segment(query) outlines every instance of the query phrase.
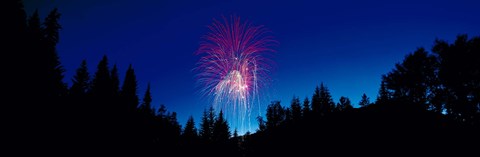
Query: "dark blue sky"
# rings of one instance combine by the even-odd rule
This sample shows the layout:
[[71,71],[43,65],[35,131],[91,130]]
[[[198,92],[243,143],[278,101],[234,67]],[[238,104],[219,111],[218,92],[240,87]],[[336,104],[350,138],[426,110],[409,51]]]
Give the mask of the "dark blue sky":
[[62,28],[58,50],[62,63],[67,70],[65,81],[71,84],[70,80],[82,59],[87,59],[91,74],[95,71],[97,63],[104,54],[108,55],[111,65],[118,64],[122,79],[129,63],[133,64],[138,78],[139,88],[139,96],[142,97],[147,84],[151,82],[154,105],[165,104],[169,110],[177,112],[179,121],[183,126],[189,115],[193,115],[198,124],[202,111],[209,103],[199,94],[195,84],[193,68],[199,57],[194,55],[203,35],[208,32],[207,25],[211,24],[213,18],[219,19],[223,15],[238,15],[243,19],[247,19],[256,25],[263,25],[269,29],[279,43],[274,59],[276,64],[271,76],[272,82],[266,93],[262,94],[267,102],[262,105],[262,111],[270,100],[281,100],[283,105],[288,105],[293,95],[299,96],[303,100],[306,96],[311,97],[315,86],[323,82],[329,87],[335,101],[341,96],[348,96],[356,106],[363,92],[367,94],[373,102],[376,97],[381,75],[386,73],[408,53],[413,52],[418,46],[430,49],[436,37],[452,42],[458,34],[479,35],[480,21],[479,1],[439,1],[435,0],[425,1],[416,0],[410,1],[334,1],[266,1],[252,0],[189,1],[177,0],[165,1],[153,0],[149,1],[131,0],[71,0],[67,1],[53,0],[26,0],[26,9],[29,14],[37,7],[43,17],[54,7],[58,7],[62,15],[61,22]]

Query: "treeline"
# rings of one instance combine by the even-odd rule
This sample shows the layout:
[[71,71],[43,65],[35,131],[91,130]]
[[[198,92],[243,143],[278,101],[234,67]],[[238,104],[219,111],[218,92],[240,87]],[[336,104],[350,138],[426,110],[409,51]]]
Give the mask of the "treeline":
[[[59,38],[59,30],[63,27],[59,24],[60,14],[57,9],[53,9],[42,22],[37,10],[27,17],[21,0],[11,0],[3,2],[11,15],[6,24],[10,36],[4,36],[6,43],[5,48],[8,61],[5,67],[16,66],[15,68],[8,68],[4,91],[9,94],[5,97],[5,111],[9,112],[10,123],[4,126],[14,129],[4,135],[17,135],[8,140],[14,148],[27,149],[19,152],[39,154],[61,154],[88,155],[92,153],[104,155],[123,155],[127,153],[133,153],[139,156],[157,154],[210,155],[239,154],[228,125],[221,110],[218,114],[211,108],[205,111],[201,123],[201,128],[197,131],[193,117],[190,117],[184,128],[177,121],[176,112],[169,112],[163,104],[157,109],[152,107],[152,97],[150,84],[148,84],[144,95],[140,98],[137,93],[138,86],[135,71],[130,64],[121,83],[117,65],[110,65],[107,56],[103,56],[93,74],[87,67],[87,61],[83,59],[71,81],[71,87],[63,82],[65,70],[62,66],[56,48]],[[235,130],[233,137],[239,137]]]
[[27,17],[21,0],[1,1],[10,15],[6,18],[4,41],[4,79],[3,111],[8,119],[5,128],[10,128],[3,134],[10,136],[5,140],[20,152],[77,155],[125,155],[125,153],[134,153],[138,156],[146,155],[249,156],[283,156],[293,153],[297,155],[357,153],[374,153],[380,150],[393,154],[419,152],[433,154],[451,151],[457,153],[476,150],[478,143],[480,118],[480,37],[469,38],[465,35],[459,35],[453,44],[437,39],[430,53],[422,47],[408,55],[388,73],[382,76],[379,92],[375,101],[371,101],[367,95],[363,94],[358,108],[354,108],[348,97],[343,96],[335,103],[326,85],[322,83],[315,88],[311,98],[301,99],[294,96],[289,106],[277,101],[273,101],[267,108],[266,117],[256,117],[259,125],[257,132],[239,136],[235,128],[230,128],[221,111],[214,111],[212,107],[204,111],[197,130],[194,118],[190,116],[184,128],[178,123],[175,112],[169,112],[162,104],[157,110],[152,107],[152,97],[149,84],[143,96],[139,97],[137,93],[137,82],[134,68],[131,64],[125,72],[125,78],[120,82],[119,71],[116,65],[110,65],[107,56],[103,56],[93,74],[87,67],[87,60],[82,61],[72,79],[72,85],[68,86],[63,82],[64,72],[56,50],[61,26],[59,22],[60,14],[56,8],[42,21],[37,11]]
[[[450,44],[442,40],[436,40],[432,49],[433,54],[428,52],[423,48],[419,48],[415,51],[405,56],[404,60],[400,63],[395,64],[395,68],[383,75],[376,101],[370,103],[370,98],[365,94],[362,95],[359,103],[360,109],[367,108],[371,105],[376,106],[392,106],[396,105],[408,111],[430,112],[442,115],[456,121],[460,125],[467,127],[480,126],[480,37],[475,37],[468,39],[467,35],[459,35],[454,43]],[[351,102],[348,97],[341,96],[337,104],[333,100],[329,90],[322,82],[319,87],[316,87],[311,99],[305,98],[302,105],[298,97],[293,97],[289,107],[282,107],[279,101],[274,101],[268,106],[266,115],[267,121],[263,121],[263,117],[258,117],[260,131],[270,128],[275,128],[281,124],[299,120],[309,116],[314,115],[322,117],[334,112],[345,112],[354,110]]]
[[12,145],[27,146],[37,153],[46,152],[50,153],[67,151],[73,154],[91,152],[102,152],[114,154],[125,151],[149,152],[158,146],[172,151],[177,148],[181,129],[176,118],[176,112],[168,112],[164,106],[155,111],[151,106],[151,97],[149,84],[141,102],[137,94],[137,83],[134,69],[131,64],[127,69],[123,83],[120,82],[117,65],[110,66],[105,55],[99,63],[95,72],[91,74],[87,68],[87,61],[83,60],[72,79],[72,85],[68,86],[63,81],[65,71],[61,64],[57,53],[56,46],[59,41],[59,31],[61,27],[59,20],[61,15],[57,9],[53,9],[42,22],[37,10],[27,17],[21,0],[11,0],[2,2],[11,14],[6,25],[9,29],[9,36],[4,36],[6,54],[7,67],[15,66],[7,69],[7,79],[4,90],[8,94],[5,98],[5,107],[13,121],[9,126],[16,130],[11,133],[18,136],[11,137]]
[[365,154],[376,154],[377,150],[385,151],[394,154],[402,154],[421,153],[430,155],[448,153],[455,153],[459,155],[474,153],[479,148],[480,133],[480,37],[469,38],[465,35],[459,35],[452,44],[442,40],[435,40],[431,53],[423,48],[419,48],[406,56],[402,62],[396,64],[392,70],[383,76],[376,100],[371,102],[369,97],[364,94],[358,104],[361,108],[353,108],[350,100],[342,95],[336,104],[333,100],[329,90],[323,83],[316,87],[310,100],[305,98],[302,105],[298,97],[293,97],[290,106],[284,107],[278,101],[274,101],[267,107],[266,120],[258,116],[259,130],[244,143],[249,147],[245,153],[249,156],[271,156],[282,155],[287,152],[305,156],[322,152],[326,154],[341,154],[346,153]]

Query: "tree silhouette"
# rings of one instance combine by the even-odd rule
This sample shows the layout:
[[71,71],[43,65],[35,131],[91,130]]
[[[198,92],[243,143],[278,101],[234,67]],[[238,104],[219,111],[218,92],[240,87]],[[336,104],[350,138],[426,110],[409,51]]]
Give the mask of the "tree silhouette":
[[[11,77],[5,77],[2,86],[2,90],[7,91],[4,100],[17,100],[24,97],[22,94],[26,88],[32,88],[32,83],[28,75],[32,75],[32,73],[27,74],[21,69],[28,68],[34,68],[30,61],[34,58],[24,57],[25,55],[29,56],[33,53],[30,48],[32,48],[32,43],[28,39],[27,32],[28,34],[27,25],[27,16],[25,12],[22,0],[2,1],[2,11],[9,14],[2,17],[2,30],[6,33],[2,33],[2,62],[3,67],[10,66],[9,63],[14,63],[18,61],[21,61],[26,64],[16,64],[16,68],[4,68],[4,75],[13,76]],[[21,112],[22,105],[11,105],[9,106],[4,106],[5,110],[17,112],[15,111]],[[17,102],[14,104],[34,104],[25,100],[24,103]],[[34,76],[36,73],[33,73]]]
[[291,110],[292,120],[297,121],[301,119],[302,115],[302,109],[300,103],[300,101],[298,97],[293,97],[291,103],[291,107],[290,105]]
[[159,110],[157,115],[152,118],[151,114],[146,113],[144,112],[140,112],[143,119],[140,123],[142,127],[144,127],[143,132],[140,132],[140,134],[146,134],[143,137],[145,141],[143,143],[151,144],[147,145],[148,151],[152,152],[148,154],[157,153],[157,148],[167,153],[174,153],[174,152],[178,153],[178,149],[180,144],[181,131],[181,127],[177,120],[177,112],[168,112],[164,105],[160,105]]
[[436,40],[432,50],[438,58],[439,66],[438,78],[443,88],[439,90],[442,93],[440,99],[444,101],[447,113],[452,116],[462,121],[465,121],[470,124],[479,110],[480,98],[480,71],[480,60],[478,56],[480,52],[480,37],[476,37],[469,39],[467,35],[459,35],[453,44],[449,44],[445,41],[440,40]]
[[31,70],[36,79],[29,85],[33,93],[37,93],[39,101],[45,101],[42,103],[49,104],[52,108],[45,110],[47,111],[51,111],[58,108],[60,98],[58,97],[66,95],[66,85],[62,82],[64,70],[60,63],[56,49],[56,45],[58,42],[58,33],[61,25],[58,22],[60,15],[57,11],[57,9],[53,9],[45,19],[45,20],[42,26],[37,9],[29,19],[26,32],[27,36],[28,46],[26,49],[28,57],[26,57],[26,62],[31,64]]
[[193,116],[190,116],[188,119],[186,124],[182,135],[186,142],[188,142],[195,141],[198,137],[197,129],[196,129],[194,120]]
[[95,108],[95,110],[90,111],[92,114],[91,118],[92,124],[97,125],[101,125],[98,127],[108,127],[105,129],[111,129],[111,126],[102,125],[102,123],[107,124],[113,124],[111,123],[106,123],[109,119],[113,118],[111,110],[118,106],[113,104],[114,98],[112,84],[112,80],[110,75],[110,71],[108,65],[108,59],[105,54],[102,59],[97,66],[97,70],[92,81],[91,93],[93,102],[89,104],[89,108]]
[[267,106],[267,110],[266,114],[267,120],[267,124],[266,122],[267,129],[271,129],[279,126],[284,122],[286,117],[285,110],[280,104],[280,101],[272,101],[270,105]]
[[235,129],[233,134],[233,138],[238,138],[238,132],[236,128]]
[[45,84],[47,87],[45,92],[51,94],[52,99],[58,99],[58,95],[59,96],[65,95],[66,90],[66,86],[63,82],[63,74],[65,70],[62,67],[56,50],[56,46],[59,40],[59,31],[61,27],[58,21],[60,17],[60,13],[58,12],[57,8],[54,8],[45,19],[44,24],[45,27],[43,31],[44,35],[45,50],[46,55],[42,58],[45,63],[40,65],[45,65],[44,76],[49,76],[45,80]]
[[[319,109],[321,114],[323,115],[329,112],[331,112],[335,105],[335,103],[334,103],[329,90],[328,89],[323,83],[321,83],[319,91],[319,99],[318,97],[319,103]],[[313,102],[312,100],[312,104],[313,106]]]
[[[26,40],[28,44],[28,47],[25,47],[26,54],[32,57],[26,57],[26,62],[31,64],[28,68],[32,68],[32,72],[34,76],[43,76],[31,82],[26,80],[27,85],[25,86],[31,89],[33,93],[37,93],[42,94],[38,96],[40,101],[45,100],[43,99],[47,98],[46,92],[40,92],[44,88],[43,85],[46,85],[45,80],[47,76],[41,73],[45,72],[45,67],[41,60],[45,55],[43,51],[45,46],[43,44],[43,31],[42,29],[39,15],[38,10],[35,10],[32,15],[28,19],[28,24],[26,30]],[[26,77],[26,75],[22,77]]]
[[[137,126],[138,131],[137,136],[138,143],[140,143],[147,148],[152,147],[159,143],[164,144],[159,141],[166,135],[162,135],[168,133],[167,129],[169,126],[166,117],[162,116],[160,117],[156,117],[155,113],[151,105],[152,99],[150,89],[150,85],[148,82],[147,88],[145,92],[141,103],[138,109],[138,112],[133,112],[137,114],[127,116],[129,115],[123,115],[126,120],[131,119],[135,119],[137,124],[130,124],[133,126]],[[163,109],[166,111],[165,106]]]
[[123,110],[130,111],[136,111],[138,104],[137,87],[137,82],[135,72],[131,64],[130,64],[126,73],[124,81],[121,92],[120,91],[120,96],[124,105],[123,107],[126,108]]
[[[2,1],[0,7],[3,14],[2,19],[2,34],[1,38],[2,52],[1,62],[2,66],[2,95],[2,116],[4,119],[1,124],[2,128],[11,128],[2,130],[2,141],[9,144],[4,149],[8,153],[10,148],[18,146],[24,146],[26,143],[34,145],[42,143],[37,141],[41,141],[46,139],[41,139],[35,136],[43,133],[36,134],[31,130],[40,131],[34,130],[42,125],[34,125],[40,122],[45,122],[41,118],[44,113],[41,109],[46,104],[40,101],[41,96],[34,95],[38,92],[35,85],[38,83],[36,77],[41,77],[40,73],[35,71],[38,64],[31,62],[35,59],[30,55],[38,52],[32,51],[33,44],[29,40],[29,36],[27,26],[27,16],[25,12],[23,4],[21,0],[12,0],[8,1]],[[38,149],[29,149],[36,152]],[[45,129],[45,126],[40,127]]]
[[53,46],[57,44],[59,40],[59,30],[62,28],[58,21],[60,17],[60,13],[59,13],[57,8],[54,8],[49,14],[46,18],[45,21],[44,26],[45,24],[45,29],[44,31],[47,44],[52,44]]
[[3,15],[2,18],[2,49],[3,47],[2,55],[4,80],[2,85],[4,105],[2,110],[8,115],[6,118],[10,121],[17,121],[12,123],[18,123],[11,127],[7,125],[3,128],[18,128],[23,133],[14,141],[20,141],[17,143],[28,143],[34,145],[41,145],[40,141],[50,140],[52,144],[48,146],[65,148],[57,144],[67,141],[55,135],[70,129],[70,123],[60,126],[63,122],[59,121],[58,117],[63,117],[67,121],[71,120],[71,116],[65,111],[71,110],[71,106],[63,105],[66,101],[67,89],[65,84],[62,80],[64,71],[57,56],[56,47],[57,42],[51,40],[60,29],[58,21],[59,16],[55,8],[41,23],[38,11],[35,11],[27,20],[22,1],[14,0],[2,2],[1,6]]
[[[25,37],[21,34],[25,33],[26,27],[26,20],[25,22],[26,17],[27,17],[25,12],[24,7],[22,0],[11,0],[13,1],[9,1],[1,3],[5,6],[1,8],[7,13],[9,13],[9,16],[5,16],[6,19],[3,20],[7,23],[5,23],[4,28],[6,30],[12,31],[12,38],[9,39],[13,39],[15,40],[11,43],[19,42],[20,39],[16,38],[15,39],[13,35],[19,35],[20,38],[21,38]],[[10,34],[5,34],[8,35]],[[8,46],[10,45],[5,45]]]
[[177,113],[175,112],[171,112],[168,117],[169,131],[166,135],[171,136],[172,136],[171,139],[172,137],[171,141],[168,141],[170,142],[166,144],[169,144],[175,143],[177,142],[181,132],[181,127],[179,123],[178,122],[177,117]]
[[22,58],[30,58],[24,61],[30,62],[31,66],[26,69],[22,69],[22,71],[32,71],[34,78],[29,88],[31,93],[32,93],[36,96],[35,101],[30,103],[42,104],[41,106],[29,108],[35,111],[35,119],[39,120],[39,124],[44,124],[45,132],[47,136],[54,136],[50,139],[54,142],[52,143],[61,142],[65,140],[54,135],[60,132],[60,130],[71,126],[61,127],[58,125],[63,123],[57,117],[64,117],[69,120],[71,120],[71,116],[63,110],[71,110],[70,106],[66,106],[64,105],[67,93],[67,87],[63,80],[64,74],[63,76],[64,70],[59,59],[56,48],[61,27],[58,22],[60,15],[55,8],[47,15],[42,24],[40,24],[39,15],[37,11],[34,14],[29,21],[29,25],[28,29],[29,33],[29,43],[32,45],[24,45],[29,47],[27,54],[28,56]]
[[97,70],[95,73],[92,83],[92,94],[97,100],[107,98],[105,97],[110,97],[110,93],[111,89],[110,88],[111,80],[110,73],[108,65],[108,59],[106,55],[104,55],[102,59],[98,64],[97,66]]
[[377,97],[376,102],[378,104],[384,104],[390,100],[391,94],[390,92],[387,88],[385,81],[385,77],[383,74],[381,84],[380,86],[379,93]]
[[[421,48],[408,55],[387,74],[383,75],[376,103],[371,106],[365,92],[362,96],[359,109],[353,108],[349,99],[341,96],[336,108],[329,91],[323,83],[316,87],[310,104],[308,97],[303,101],[303,109],[298,97],[293,97],[289,108],[281,106],[280,101],[273,101],[267,106],[266,121],[260,116],[256,117],[260,128],[254,133],[247,132],[244,136],[239,136],[236,128],[230,138],[230,130],[222,110],[216,115],[213,107],[204,110],[198,134],[193,117],[190,116],[183,130],[178,121],[176,112],[169,112],[163,104],[154,113],[150,83],[149,82],[140,106],[137,94],[137,79],[131,64],[128,68],[121,89],[117,66],[109,68],[107,56],[103,56],[92,78],[88,70],[86,60],[83,60],[72,79],[72,86],[68,89],[62,80],[64,71],[57,53],[56,46],[59,41],[60,15],[57,9],[53,9],[42,22],[37,10],[27,19],[21,0],[1,2],[9,16],[4,17],[4,32],[4,61],[13,60],[18,67],[9,68],[7,63],[4,73],[7,79],[3,84],[7,94],[3,112],[12,112],[14,116],[7,115],[7,124],[1,124],[5,128],[14,128],[18,130],[6,129],[6,139],[1,139],[12,145],[33,145],[33,149],[20,147],[36,153],[47,150],[67,150],[78,153],[104,151],[111,155],[121,154],[130,151],[144,155],[172,154],[180,156],[193,154],[199,156],[278,156],[296,152],[300,156],[315,154],[321,155],[320,149],[335,152],[343,152],[344,148],[338,145],[347,142],[353,145],[369,140],[373,144],[366,146],[360,144],[360,149],[352,148],[351,152],[360,153],[366,150],[385,150],[393,152],[413,152],[442,153],[450,151],[460,154],[477,148],[469,142],[479,139],[480,108],[480,37],[469,38],[465,35],[459,35],[453,44],[437,39],[433,48],[433,55]],[[388,132],[387,136],[379,136],[378,131]],[[351,134],[351,130],[358,131],[359,135]],[[424,146],[431,146],[435,149],[424,149]],[[48,141],[55,144],[51,145],[43,142]],[[332,112],[334,110],[347,112]]]
[[257,116],[256,119],[258,123],[259,127],[258,125],[258,130],[256,131],[260,132],[265,131],[266,127],[266,123],[262,116]]
[[90,93],[89,92],[91,101],[85,104],[88,106],[85,109],[87,113],[91,113],[86,116],[86,122],[88,127],[97,129],[94,131],[90,131],[85,140],[93,140],[98,141],[92,145],[93,149],[98,149],[104,145],[111,145],[115,147],[125,144],[133,141],[123,143],[124,140],[117,138],[123,129],[118,128],[120,121],[124,121],[124,117],[117,117],[117,112],[112,112],[112,109],[116,109],[113,107],[117,107],[114,103],[115,97],[114,99],[112,84],[109,67],[108,66],[108,59],[105,54],[100,61],[97,66],[97,70],[93,78]]
[[117,106],[120,104],[121,104],[119,97],[120,93],[119,86],[119,78],[117,66],[115,63],[114,65],[110,72],[111,82],[110,89],[111,87],[111,99],[109,103],[111,104],[109,108],[112,113],[112,116],[125,116],[125,111],[122,112],[122,107]]
[[152,98],[150,91],[150,83],[148,83],[147,88],[144,95],[143,100],[139,108],[140,112],[147,115],[151,115],[153,116],[155,115],[154,111],[151,106]]
[[310,105],[309,105],[310,103],[308,97],[306,97],[303,102],[303,109],[302,114],[303,112],[303,117],[307,117],[307,116],[310,112]]
[[92,108],[86,104],[90,102],[89,92],[88,94],[91,85],[89,72],[88,71],[87,64],[86,60],[83,60],[80,66],[76,71],[76,73],[73,77],[72,82],[73,83],[69,90],[68,103],[70,103],[70,107],[69,108],[71,112],[70,113],[72,118],[76,120],[76,125],[78,125],[82,127],[85,127],[85,124],[81,123],[86,120],[83,118],[91,112],[88,110]]
[[214,106],[210,106],[209,110],[208,111],[208,124],[210,129],[210,133],[211,135],[210,140],[214,139],[213,138],[213,130],[216,118],[215,111],[213,107]]
[[369,96],[368,98],[367,95],[364,93],[362,96],[360,101],[359,104],[360,107],[364,107],[370,104]]
[[336,110],[339,111],[347,111],[352,109],[354,107],[351,104],[351,102],[347,97],[341,96],[338,103],[337,102]]
[[229,139],[231,135],[228,124],[223,115],[223,111],[221,109],[215,121],[213,128],[213,140],[218,143],[226,143],[228,139]]
[[396,64],[394,70],[393,70],[385,76],[385,82],[387,87],[393,91],[393,98],[398,101],[402,101],[408,104],[415,104],[422,107],[426,110],[428,107],[427,102],[428,102],[427,98],[430,96],[427,94],[432,92],[432,83],[435,78],[435,57],[429,54],[422,48],[418,48],[414,53],[406,56],[404,60],[401,64]]
[[292,112],[290,108],[286,107],[284,107],[285,117],[284,122],[291,122],[292,120]]
[[235,146],[238,147],[238,144],[240,140],[239,141],[239,137],[237,129],[235,128],[234,132],[233,133],[232,141]]
[[[37,60],[41,57],[43,58],[44,53],[39,53],[37,52],[43,49],[42,45],[43,43],[43,33],[42,35],[43,30],[42,29],[39,15],[38,10],[35,10],[28,20],[28,24],[26,29],[27,39],[29,46],[27,50],[28,52],[27,54],[31,56],[36,57],[29,60],[30,61],[36,64],[40,64],[40,61]],[[34,68],[39,71],[35,71],[38,72],[42,69],[38,65],[34,67],[31,68]]]
[[198,133],[196,128],[193,116],[189,116],[182,133],[181,136],[182,149],[183,149],[181,153],[183,155],[187,155],[193,152],[204,154],[201,152],[199,152],[200,146]]
[[162,104],[162,106],[161,104],[157,111],[157,116],[160,117],[166,117],[167,115],[167,111],[166,106]]
[[73,83],[69,91],[70,95],[76,100],[81,100],[85,97],[90,86],[90,76],[88,71],[87,64],[86,60],[82,60],[82,62],[80,66],[76,71],[76,73],[73,77],[72,82]]
[[200,137],[205,141],[209,141],[212,139],[214,119],[214,113],[213,107],[210,107],[208,113],[207,110],[204,110],[202,117],[202,120],[200,126],[201,126],[200,131]]

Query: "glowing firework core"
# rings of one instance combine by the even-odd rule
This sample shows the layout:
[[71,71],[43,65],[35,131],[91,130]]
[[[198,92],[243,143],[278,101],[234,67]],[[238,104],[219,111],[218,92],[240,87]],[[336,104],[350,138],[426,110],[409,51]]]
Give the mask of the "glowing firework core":
[[200,73],[197,76],[198,82],[203,85],[203,91],[205,95],[213,96],[214,100],[213,105],[216,111],[223,110],[228,121],[232,127],[237,128],[241,133],[251,129],[249,125],[248,129],[245,125],[250,123],[250,116],[253,103],[258,101],[259,97],[259,88],[265,84],[267,80],[267,73],[270,68],[265,54],[272,51],[269,47],[274,41],[269,36],[265,36],[265,31],[262,26],[252,26],[248,23],[241,24],[239,18],[233,17],[230,24],[224,17],[225,24],[215,20],[213,24],[208,27],[211,31],[204,38],[207,40],[201,44],[197,54],[203,55],[199,60],[197,69]]

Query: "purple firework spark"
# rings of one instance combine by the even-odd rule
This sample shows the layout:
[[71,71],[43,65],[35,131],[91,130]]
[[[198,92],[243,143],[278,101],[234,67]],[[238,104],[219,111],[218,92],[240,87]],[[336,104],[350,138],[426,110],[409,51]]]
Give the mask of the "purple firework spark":
[[250,122],[252,107],[254,104],[259,105],[259,90],[267,84],[268,80],[268,74],[270,70],[272,62],[267,58],[274,52],[270,47],[277,43],[272,37],[267,35],[266,29],[262,26],[254,26],[247,22],[241,23],[240,18],[232,16],[229,21],[223,16],[224,23],[214,19],[213,24],[207,27],[211,30],[204,38],[196,54],[202,56],[197,64],[196,71],[198,71],[197,78],[198,83],[201,85],[204,96],[209,96],[213,97],[213,106],[217,112],[222,110],[231,126],[235,127],[240,131],[250,130],[250,124],[247,129],[246,120]]

